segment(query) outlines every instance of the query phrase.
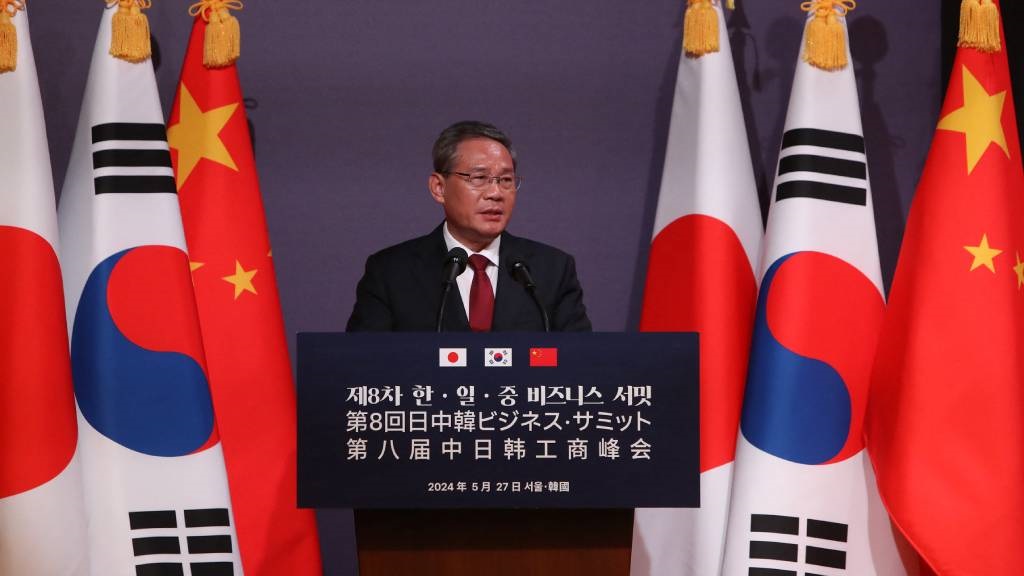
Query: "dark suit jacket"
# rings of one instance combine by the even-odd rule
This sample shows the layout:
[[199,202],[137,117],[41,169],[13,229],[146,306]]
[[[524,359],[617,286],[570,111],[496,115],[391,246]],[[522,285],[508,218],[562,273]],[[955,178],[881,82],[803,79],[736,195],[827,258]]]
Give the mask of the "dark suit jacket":
[[[442,280],[444,260],[447,253],[442,227],[438,226],[429,234],[385,249],[370,256],[367,261],[364,275],[357,286],[357,300],[347,324],[346,331],[435,331],[436,317],[443,289]],[[499,253],[499,269],[492,327],[492,331],[543,331],[543,323],[539,310],[523,286],[514,280],[505,268],[513,256],[521,257],[527,264],[537,287],[538,296],[548,312],[552,331],[589,331],[591,327],[582,299],[582,291],[576,275],[574,259],[568,254],[550,246],[511,235],[506,232],[502,234]],[[443,327],[444,331],[469,331],[469,324],[457,285],[448,292]]]

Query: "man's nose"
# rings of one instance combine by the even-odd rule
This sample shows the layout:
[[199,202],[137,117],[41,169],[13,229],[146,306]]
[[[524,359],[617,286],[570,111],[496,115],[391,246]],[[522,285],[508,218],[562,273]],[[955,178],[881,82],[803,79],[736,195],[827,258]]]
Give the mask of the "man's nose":
[[504,191],[499,187],[497,179],[490,179],[484,188],[484,198],[489,199],[503,199],[504,195]]

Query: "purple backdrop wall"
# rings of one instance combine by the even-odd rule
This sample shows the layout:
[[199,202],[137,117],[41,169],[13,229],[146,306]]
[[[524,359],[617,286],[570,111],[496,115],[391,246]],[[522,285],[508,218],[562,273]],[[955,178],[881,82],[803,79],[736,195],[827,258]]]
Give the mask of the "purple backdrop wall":
[[[635,329],[680,45],[684,0],[496,1],[349,0],[280,5],[251,1],[239,16],[243,29],[243,56],[239,66],[255,132],[257,156],[288,331],[342,330],[365,257],[378,248],[428,231],[442,216],[425,189],[431,141],[451,121],[477,117],[505,128],[519,148],[521,172],[526,178],[511,231],[562,247],[575,255],[595,330],[615,331]],[[907,210],[936,120],[942,91],[940,3],[863,2],[849,18],[885,274],[890,279]],[[798,0],[740,0],[729,26],[763,198],[772,179],[803,19]],[[41,80],[56,182],[63,179],[102,2],[31,2],[32,33]],[[158,74],[165,111],[170,107],[190,24],[186,2],[157,0],[148,14],[160,49]],[[326,574],[350,574],[354,567],[347,515],[332,511],[322,515]]]

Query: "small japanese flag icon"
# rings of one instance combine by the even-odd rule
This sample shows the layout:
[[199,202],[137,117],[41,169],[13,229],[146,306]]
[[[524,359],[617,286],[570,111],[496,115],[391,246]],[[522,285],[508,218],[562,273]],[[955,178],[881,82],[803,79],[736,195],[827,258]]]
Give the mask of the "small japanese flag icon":
[[439,348],[439,367],[465,367],[467,355],[466,352],[466,348]]

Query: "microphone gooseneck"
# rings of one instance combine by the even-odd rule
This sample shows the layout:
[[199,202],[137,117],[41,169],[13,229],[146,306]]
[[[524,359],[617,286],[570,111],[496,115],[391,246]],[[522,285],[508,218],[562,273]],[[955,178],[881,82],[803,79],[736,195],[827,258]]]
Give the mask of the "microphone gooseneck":
[[550,320],[547,311],[541,302],[536,292],[537,286],[533,279],[526,262],[522,257],[516,256],[512,256],[508,258],[510,263],[508,267],[509,273],[516,282],[522,284],[534,302],[540,312],[542,319],[545,332],[550,332]]
[[442,332],[444,313],[446,305],[447,297],[455,280],[466,268],[468,261],[468,253],[462,248],[457,247],[451,249],[445,257],[443,266],[442,279],[442,284],[443,288],[437,314],[436,327],[436,332]]

